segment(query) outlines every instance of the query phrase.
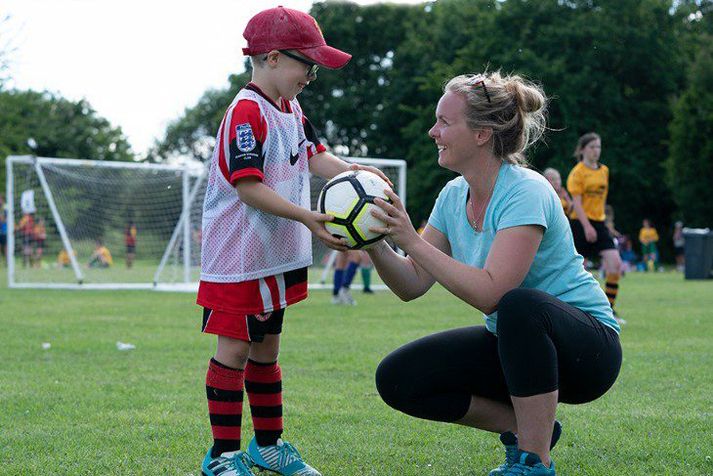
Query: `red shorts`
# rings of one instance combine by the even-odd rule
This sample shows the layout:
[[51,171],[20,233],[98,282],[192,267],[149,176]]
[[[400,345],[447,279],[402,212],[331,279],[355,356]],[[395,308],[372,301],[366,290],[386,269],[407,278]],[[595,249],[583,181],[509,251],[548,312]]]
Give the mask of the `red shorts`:
[[229,337],[248,342],[263,342],[264,338],[266,334],[281,334],[282,326],[284,315],[284,309],[264,314],[251,315],[241,314],[233,314],[228,312],[212,310],[204,307],[202,331],[206,333],[214,334]]
[[218,311],[225,311],[234,314],[262,314],[278,310],[305,299],[308,293],[307,288],[307,268],[302,268],[281,274],[237,283],[221,283],[200,281],[197,299],[197,304],[206,308]]
[[284,312],[287,306],[303,300],[307,297],[307,267],[276,275],[238,283],[220,283],[201,281],[199,285],[197,304],[204,308],[202,332],[215,334],[251,342],[262,342],[265,334],[280,334]]

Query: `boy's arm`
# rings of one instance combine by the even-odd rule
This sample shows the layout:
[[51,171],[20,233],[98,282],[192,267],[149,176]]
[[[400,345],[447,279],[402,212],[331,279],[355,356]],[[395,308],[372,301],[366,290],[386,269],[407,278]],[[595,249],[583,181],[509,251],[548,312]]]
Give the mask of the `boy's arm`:
[[286,200],[272,189],[261,182],[257,177],[249,176],[238,180],[235,186],[241,201],[247,205],[261,210],[267,213],[303,223],[311,232],[331,248],[341,251],[347,250],[344,241],[331,235],[324,226],[324,222],[333,220],[330,215],[322,214],[305,209]]
[[325,151],[313,155],[309,160],[309,169],[311,174],[324,178],[328,180],[341,173],[350,170],[365,170],[376,174],[389,184],[390,187],[393,187],[393,183],[389,179],[381,170],[375,167],[356,164],[351,164],[341,159],[330,153]]

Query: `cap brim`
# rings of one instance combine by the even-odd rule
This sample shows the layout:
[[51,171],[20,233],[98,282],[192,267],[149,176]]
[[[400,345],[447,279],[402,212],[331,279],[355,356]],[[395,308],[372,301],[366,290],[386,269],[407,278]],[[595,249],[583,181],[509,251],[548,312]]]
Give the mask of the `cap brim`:
[[305,56],[321,66],[331,69],[339,69],[345,66],[349,62],[352,57],[352,55],[327,45],[317,47],[304,49],[296,49]]

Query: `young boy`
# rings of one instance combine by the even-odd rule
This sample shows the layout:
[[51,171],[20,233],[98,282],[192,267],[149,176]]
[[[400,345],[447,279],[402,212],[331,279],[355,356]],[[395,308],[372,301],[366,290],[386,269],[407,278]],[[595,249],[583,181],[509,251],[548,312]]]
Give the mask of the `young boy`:
[[[323,225],[331,217],[310,210],[309,172],[328,179],[348,169],[366,169],[385,177],[377,168],[352,166],[325,151],[295,97],[316,77],[319,66],[335,69],[343,67],[352,56],[326,45],[318,25],[310,15],[282,7],[262,11],[250,20],[243,35],[249,46],[242,51],[253,61],[252,81],[241,90],[228,108],[220,126],[210,169],[204,205],[202,243],[202,270],[197,303],[204,307],[202,331],[218,335],[216,354],[210,361],[206,378],[208,406],[214,443],[202,462],[202,474],[206,476],[248,476],[253,465],[282,475],[319,476],[319,472],[305,463],[297,450],[283,439],[281,369],[277,362],[281,329],[286,307],[307,298],[307,268],[312,263],[310,231],[333,249],[346,250],[345,243],[329,234]],[[243,391],[248,397],[255,434],[244,453],[240,449]]]

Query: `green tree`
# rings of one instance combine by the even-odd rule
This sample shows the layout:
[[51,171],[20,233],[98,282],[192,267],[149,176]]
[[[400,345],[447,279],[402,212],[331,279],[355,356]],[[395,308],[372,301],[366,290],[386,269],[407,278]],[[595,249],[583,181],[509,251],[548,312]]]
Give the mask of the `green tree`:
[[[548,141],[528,154],[537,169],[550,165],[560,169],[565,177],[574,164],[571,156],[577,136],[594,129],[602,135],[604,143],[603,161],[612,169],[610,201],[617,211],[617,224],[630,234],[636,230],[643,216],[650,215],[657,224],[666,226],[673,207],[669,192],[664,183],[663,159],[667,156],[666,127],[671,115],[669,101],[682,84],[682,61],[674,32],[677,17],[670,13],[670,3],[662,0],[537,1],[509,0],[502,2],[467,2],[460,0],[444,0],[433,5],[421,28],[414,29],[400,47],[415,57],[425,58],[431,68],[417,68],[410,81],[420,87],[420,100],[439,92],[443,80],[456,74],[494,69],[522,74],[541,83],[551,98]],[[413,114],[403,130],[413,173],[408,177],[419,192],[409,203],[417,213],[426,214],[445,178],[430,165],[422,162],[422,157],[434,157],[433,144],[422,139],[431,121],[435,99],[430,104],[422,101],[408,105]]]
[[[98,116],[86,100],[74,102],[46,92],[24,91],[0,91],[0,170],[0,183],[5,183],[5,160],[8,155],[34,154],[38,156],[103,160],[133,160],[134,156],[127,141],[120,128],[113,127],[106,119]],[[34,151],[28,144],[28,138],[33,138],[37,145]]]
[[702,37],[703,41],[696,58],[689,71],[688,77],[689,85],[675,104],[673,111],[673,119],[670,125],[670,153],[667,163],[668,179],[679,213],[688,226],[711,226],[713,222],[713,190],[710,186],[710,179],[713,175],[713,118],[713,42],[713,37]]
[[182,116],[173,121],[168,125],[164,138],[156,142],[147,154],[150,161],[159,162],[171,156],[187,156],[203,161],[210,159],[215,141],[217,130],[226,110],[239,90],[250,80],[249,61],[245,63],[249,71],[229,77],[229,86],[224,89],[210,89],[203,94],[196,105],[186,108]]

